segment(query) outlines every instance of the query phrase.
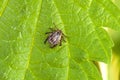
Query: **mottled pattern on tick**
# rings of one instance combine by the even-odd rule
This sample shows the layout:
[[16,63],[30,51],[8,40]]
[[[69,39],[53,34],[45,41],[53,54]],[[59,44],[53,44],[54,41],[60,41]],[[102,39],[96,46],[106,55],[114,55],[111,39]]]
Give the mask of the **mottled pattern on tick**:
[[58,31],[51,33],[49,37],[48,42],[51,44],[58,45],[56,44],[60,43],[62,33],[60,33],[62,32],[58,30]]
[[48,37],[45,39],[44,43],[48,42],[50,44],[50,48],[54,48],[55,47],[59,44],[60,47],[62,45],[62,41],[65,41],[64,37],[65,37],[64,33],[60,30],[56,28],[57,29],[49,28],[51,31],[50,32],[46,32],[47,35],[48,33]]

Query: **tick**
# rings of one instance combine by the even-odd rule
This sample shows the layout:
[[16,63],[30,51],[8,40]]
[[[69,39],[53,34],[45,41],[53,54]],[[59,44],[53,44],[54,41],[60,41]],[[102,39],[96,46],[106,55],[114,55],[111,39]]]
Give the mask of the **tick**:
[[[50,48],[54,48],[55,47],[59,44],[60,47],[62,45],[62,41],[65,41],[65,36],[63,32],[57,28],[48,28],[52,31],[48,32],[45,33],[48,35],[44,42],[45,45],[47,41],[50,45]],[[55,25],[55,27],[56,27],[56,26]]]

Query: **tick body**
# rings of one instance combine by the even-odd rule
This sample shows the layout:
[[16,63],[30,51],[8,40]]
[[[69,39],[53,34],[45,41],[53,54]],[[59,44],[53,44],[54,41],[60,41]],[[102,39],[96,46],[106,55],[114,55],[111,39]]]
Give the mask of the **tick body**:
[[44,43],[48,42],[49,43],[51,48],[53,48],[57,46],[59,44],[61,47],[63,39],[65,42],[65,38],[64,40],[65,36],[61,30],[57,29],[50,28],[51,32],[47,32],[45,33],[49,35],[48,36],[44,42]]

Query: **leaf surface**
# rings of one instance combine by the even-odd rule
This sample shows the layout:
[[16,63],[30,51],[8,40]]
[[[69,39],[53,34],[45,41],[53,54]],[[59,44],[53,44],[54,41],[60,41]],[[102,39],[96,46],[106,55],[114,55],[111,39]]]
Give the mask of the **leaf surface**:
[[7,5],[8,1],[9,0],[0,0],[0,16],[1,16],[5,9]]
[[[102,80],[101,76],[98,69],[94,64],[93,61],[109,62],[111,58],[111,48],[113,44],[107,33],[102,27],[108,27],[120,31],[119,24],[120,24],[119,19],[120,13],[119,15],[119,9],[109,0],[53,0],[9,0],[8,5],[7,3],[6,8],[2,8],[4,10],[0,18],[0,75],[1,80]],[[54,22],[58,29],[62,30],[66,36],[66,42],[62,42],[62,46],[58,46],[51,49],[49,44],[44,44],[44,40],[48,37],[45,33],[50,31],[49,29],[50,27],[54,28]],[[117,11],[118,13],[115,13],[113,10]],[[5,1],[7,0],[2,0]],[[1,2],[0,5],[1,7]]]

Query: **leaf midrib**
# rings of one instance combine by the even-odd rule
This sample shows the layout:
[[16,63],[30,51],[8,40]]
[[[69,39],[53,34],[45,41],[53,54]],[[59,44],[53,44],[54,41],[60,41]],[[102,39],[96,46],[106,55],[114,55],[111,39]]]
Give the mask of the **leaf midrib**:
[[[69,60],[70,56],[70,51],[68,45],[69,44],[68,41],[69,40],[66,41],[68,52],[68,64],[67,71],[67,75],[66,80],[69,80],[69,65],[70,61],[69,63],[70,59]],[[53,1],[53,2],[57,10],[58,14],[60,13],[58,8],[57,5],[56,5],[54,0]],[[61,17],[62,16],[59,16],[61,20],[63,25],[64,25],[64,23]],[[64,26],[64,30],[66,34],[66,30]]]

